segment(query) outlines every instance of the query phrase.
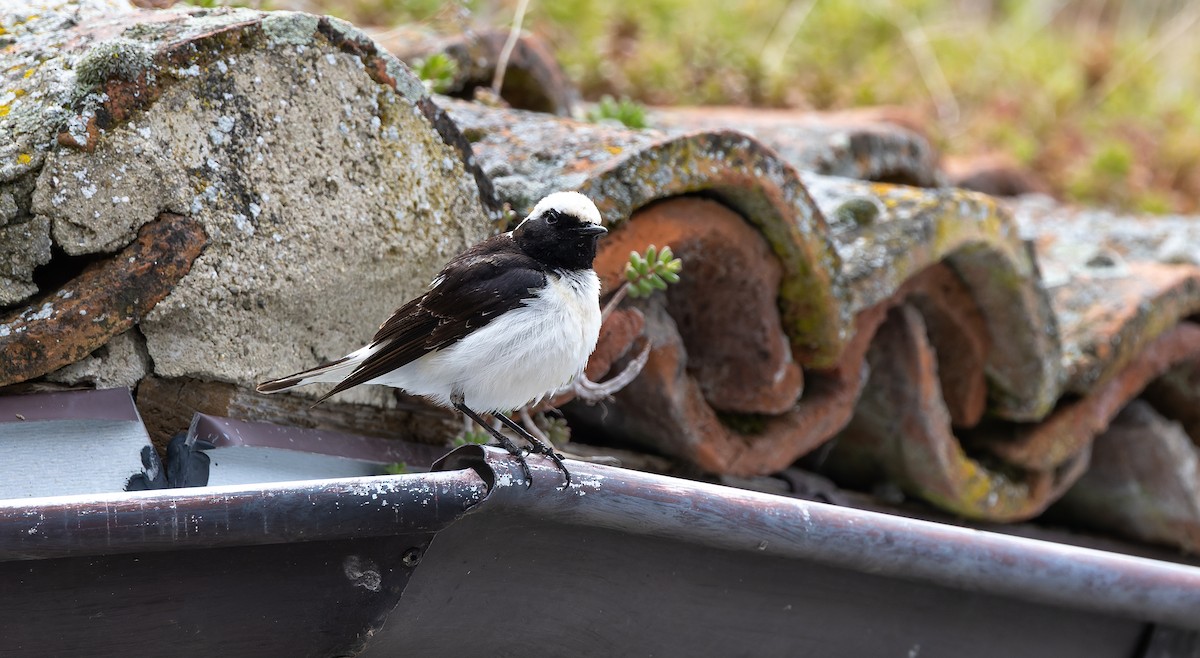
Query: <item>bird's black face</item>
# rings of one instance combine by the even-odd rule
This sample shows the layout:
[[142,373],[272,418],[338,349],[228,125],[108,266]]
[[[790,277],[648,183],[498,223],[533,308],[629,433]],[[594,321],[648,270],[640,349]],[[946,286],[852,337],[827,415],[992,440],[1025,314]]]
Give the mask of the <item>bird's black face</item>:
[[514,230],[513,236],[519,247],[531,257],[552,269],[579,270],[591,268],[596,254],[598,238],[608,231],[602,226],[594,224],[575,215],[554,208],[550,208],[524,222]]

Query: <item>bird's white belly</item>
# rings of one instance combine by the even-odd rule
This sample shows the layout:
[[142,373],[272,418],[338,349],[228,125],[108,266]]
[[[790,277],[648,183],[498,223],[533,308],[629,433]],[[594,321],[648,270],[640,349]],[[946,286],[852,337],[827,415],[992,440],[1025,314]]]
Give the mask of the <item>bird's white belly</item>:
[[594,272],[588,271],[564,276],[550,275],[547,287],[525,305],[508,312],[444,350],[428,354],[401,368],[372,382],[400,387],[411,393],[425,396],[447,405],[455,388],[463,392],[466,406],[478,412],[512,411],[545,396],[566,385],[582,371],[597,342],[600,327],[599,282]]

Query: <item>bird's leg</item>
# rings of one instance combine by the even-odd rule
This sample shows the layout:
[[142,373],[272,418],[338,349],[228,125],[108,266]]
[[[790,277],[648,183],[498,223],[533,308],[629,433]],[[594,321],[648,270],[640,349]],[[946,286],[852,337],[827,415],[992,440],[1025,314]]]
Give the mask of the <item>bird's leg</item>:
[[455,394],[451,400],[454,407],[469,417],[499,441],[502,446],[511,454],[517,458],[520,463],[525,476],[528,488],[532,483],[532,476],[523,451],[519,448],[508,438],[490,424],[486,422],[475,412],[466,406],[461,396]]
[[494,416],[502,422],[502,423],[530,443],[534,448],[534,452],[542,454],[550,458],[564,474],[565,480],[564,488],[570,486],[571,482],[571,477],[569,472],[562,460],[562,456],[555,452],[553,448],[545,442],[537,438],[506,415],[501,413]]

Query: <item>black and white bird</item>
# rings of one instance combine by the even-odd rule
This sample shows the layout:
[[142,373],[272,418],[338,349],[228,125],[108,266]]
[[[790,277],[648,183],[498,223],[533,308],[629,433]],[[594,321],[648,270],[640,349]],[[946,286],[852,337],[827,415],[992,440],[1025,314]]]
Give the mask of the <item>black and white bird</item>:
[[496,418],[531,444],[531,451],[549,456],[563,472],[569,486],[570,475],[558,454],[506,415],[558,390],[580,375],[597,343],[601,321],[599,303],[600,283],[593,267],[599,237],[607,232],[594,202],[577,192],[557,192],[544,197],[514,230],[487,239],[452,259],[433,280],[428,291],[397,309],[367,345],[335,361],[257,386],[258,392],[273,393],[316,382],[337,383],[321,400],[360,384],[380,384],[395,387],[459,410],[484,428],[521,461],[528,483],[532,479],[523,453],[509,439],[481,418],[480,413],[495,414]]

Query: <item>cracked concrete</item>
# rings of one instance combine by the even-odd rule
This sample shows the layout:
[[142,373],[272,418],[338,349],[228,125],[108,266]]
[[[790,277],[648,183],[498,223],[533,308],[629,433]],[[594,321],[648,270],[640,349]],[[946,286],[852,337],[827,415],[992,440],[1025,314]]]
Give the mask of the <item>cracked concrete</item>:
[[[337,357],[365,342],[396,306],[419,292],[447,259],[493,231],[478,184],[450,127],[439,125],[410,72],[346,23],[301,14],[199,9],[130,13],[110,2],[95,22],[23,32],[3,59],[35,78],[54,73],[56,84],[47,85],[35,103],[31,93],[23,95],[21,148],[32,154],[19,172],[5,170],[4,182],[36,173],[36,185],[27,201],[0,187],[0,211],[7,220],[31,212],[34,220],[0,228],[0,304],[15,304],[36,293],[31,270],[49,259],[51,240],[69,255],[110,254],[131,243],[141,227],[167,211],[200,222],[209,243],[188,274],[139,324],[156,375],[249,384]],[[68,128],[54,140],[57,124]]]

